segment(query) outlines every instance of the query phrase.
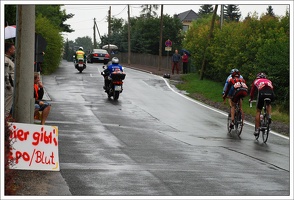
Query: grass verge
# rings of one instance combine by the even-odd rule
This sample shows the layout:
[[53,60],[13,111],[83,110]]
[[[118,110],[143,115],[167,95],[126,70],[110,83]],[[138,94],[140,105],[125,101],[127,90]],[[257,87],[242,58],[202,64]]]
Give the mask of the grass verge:
[[[224,88],[224,83],[214,82],[215,81],[205,79],[201,80],[199,75],[195,73],[191,74],[187,74],[181,75],[181,77],[182,83],[177,84],[176,86],[179,90],[183,90],[190,94],[188,95],[193,98],[195,97],[195,94],[199,94],[203,96],[205,98],[211,101],[216,103],[220,103],[223,102],[222,96],[223,86]],[[289,124],[289,114],[285,113],[279,111],[279,106],[274,103],[272,105],[272,118],[274,121],[278,121],[280,122]],[[255,116],[256,111],[254,103],[251,109],[249,103],[249,96],[248,96],[244,98],[243,103],[243,109],[244,113],[253,116]],[[247,83],[248,87],[251,84]],[[228,104],[227,102],[227,106],[229,106]]]

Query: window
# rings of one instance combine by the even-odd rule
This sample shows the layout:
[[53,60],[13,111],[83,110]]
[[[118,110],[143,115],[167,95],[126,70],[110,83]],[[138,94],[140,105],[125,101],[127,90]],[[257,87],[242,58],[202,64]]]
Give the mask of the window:
[[189,28],[189,26],[187,25],[183,25],[182,31],[183,30],[185,33]]

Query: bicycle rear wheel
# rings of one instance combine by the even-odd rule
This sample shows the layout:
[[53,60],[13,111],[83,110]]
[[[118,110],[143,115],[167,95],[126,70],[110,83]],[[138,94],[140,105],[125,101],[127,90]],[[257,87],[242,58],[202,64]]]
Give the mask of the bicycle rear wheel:
[[242,114],[239,110],[237,113],[236,111],[235,122],[235,126],[237,135],[240,136],[242,132],[243,126],[243,121]]
[[264,126],[267,127],[263,130],[262,134],[263,142],[266,143],[267,142],[270,129],[270,125],[268,119],[268,115],[265,115],[264,118]]

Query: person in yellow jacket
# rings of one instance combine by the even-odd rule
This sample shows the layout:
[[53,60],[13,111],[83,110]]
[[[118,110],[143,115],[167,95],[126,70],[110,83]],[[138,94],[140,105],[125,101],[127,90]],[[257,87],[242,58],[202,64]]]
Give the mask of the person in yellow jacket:
[[84,63],[86,63],[86,56],[83,50],[83,47],[79,47],[79,49],[80,50],[76,51],[76,56],[75,57],[77,63],[78,59],[84,59]]

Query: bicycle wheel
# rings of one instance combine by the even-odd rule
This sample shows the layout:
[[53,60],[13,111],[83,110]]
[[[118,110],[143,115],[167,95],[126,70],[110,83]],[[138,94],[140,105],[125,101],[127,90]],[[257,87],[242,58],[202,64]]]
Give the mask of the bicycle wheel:
[[236,131],[238,136],[240,136],[243,128],[243,123],[242,114],[239,110],[237,113],[236,111],[235,121],[235,125]]
[[267,142],[270,129],[270,126],[268,121],[268,117],[269,116],[265,115],[263,121],[264,119],[264,123],[263,123],[265,128],[262,133],[263,141],[265,144]]
[[232,129],[230,128],[231,118],[230,114],[228,114],[227,121],[227,126],[228,134],[229,132],[230,134]]

